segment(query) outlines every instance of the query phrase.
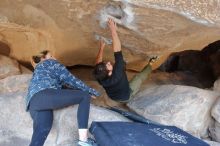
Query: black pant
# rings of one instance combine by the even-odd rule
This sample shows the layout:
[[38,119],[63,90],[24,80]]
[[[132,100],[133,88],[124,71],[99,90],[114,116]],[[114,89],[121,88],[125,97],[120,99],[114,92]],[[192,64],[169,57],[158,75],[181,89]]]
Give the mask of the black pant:
[[77,115],[78,125],[79,129],[87,129],[88,127],[88,123],[90,104],[90,95],[86,92],[78,90],[60,89],[46,89],[35,94],[32,98],[30,102],[30,106],[29,108],[31,116],[33,120],[33,133],[31,142],[30,146],[43,146],[44,143],[51,129],[53,120],[53,110],[65,107],[76,104],[79,104]]

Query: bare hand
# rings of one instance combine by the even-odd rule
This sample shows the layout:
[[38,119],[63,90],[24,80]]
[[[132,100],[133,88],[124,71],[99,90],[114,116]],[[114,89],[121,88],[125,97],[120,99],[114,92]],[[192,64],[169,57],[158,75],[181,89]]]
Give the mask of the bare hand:
[[106,44],[104,40],[103,39],[102,37],[100,40],[100,48],[104,49],[104,48]]
[[117,29],[116,23],[115,23],[113,19],[109,18],[108,21],[108,25],[111,31],[116,31]]
[[91,98],[96,99],[96,96],[93,96],[92,94]]
[[149,59],[149,64],[151,65],[157,61],[158,57],[156,56],[152,57]]

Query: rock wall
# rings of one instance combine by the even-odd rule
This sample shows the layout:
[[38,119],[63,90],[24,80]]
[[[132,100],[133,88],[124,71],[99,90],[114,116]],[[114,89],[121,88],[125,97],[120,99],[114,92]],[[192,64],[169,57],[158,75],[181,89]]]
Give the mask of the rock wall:
[[210,44],[200,51],[198,50],[187,50],[180,52],[172,53],[169,57],[159,68],[161,71],[172,72],[182,72],[182,73],[191,75],[199,81],[202,86],[202,88],[211,88],[220,75],[220,41],[217,41]]
[[[219,93],[188,86],[174,85],[158,85],[160,86],[155,86],[148,88],[143,89],[145,90],[140,91],[138,95],[132,101],[128,103],[129,108],[142,115],[147,118],[162,124],[169,125],[174,125],[198,137],[207,138],[208,136],[208,129],[212,120],[211,109],[216,101],[219,97]],[[220,116],[215,116],[218,117]]]
[[9,58],[2,55],[0,55],[0,63],[1,61],[0,68],[0,79],[2,79],[8,76],[13,75],[17,75],[21,73],[19,69],[19,65],[17,61],[15,60],[13,60]]
[[[159,65],[170,52],[180,51],[190,49],[200,49],[210,43],[219,39],[220,28],[220,18],[219,14],[220,4],[219,0],[208,1],[202,0],[164,0],[166,1],[144,0],[140,1],[134,0],[92,0],[88,1],[70,0],[48,0],[44,1],[36,0],[4,0],[0,2],[0,41],[8,45],[11,50],[9,55],[21,61],[28,62],[31,55],[45,49],[51,50],[60,61],[67,65],[74,65],[78,64],[93,65],[94,60],[98,49],[98,44],[94,36],[100,35],[106,38],[110,38],[108,29],[104,29],[106,18],[110,15],[119,25],[119,33],[122,43],[126,61],[130,69],[140,70],[146,62],[147,57],[158,55],[162,59],[158,61]],[[113,58],[111,49],[105,49],[106,58],[111,59]]]

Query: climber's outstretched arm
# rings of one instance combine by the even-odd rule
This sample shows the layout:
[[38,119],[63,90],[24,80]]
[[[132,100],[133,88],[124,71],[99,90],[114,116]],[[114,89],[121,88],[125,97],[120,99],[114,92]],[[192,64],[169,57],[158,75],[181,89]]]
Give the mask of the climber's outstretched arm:
[[118,52],[121,51],[121,43],[117,33],[117,28],[116,24],[113,20],[109,18],[108,23],[108,25],[110,29],[112,37],[113,45],[113,50],[114,52]]
[[96,62],[95,63],[97,64],[103,61],[103,54],[105,46],[105,43],[103,39],[100,39],[100,48],[96,58]]

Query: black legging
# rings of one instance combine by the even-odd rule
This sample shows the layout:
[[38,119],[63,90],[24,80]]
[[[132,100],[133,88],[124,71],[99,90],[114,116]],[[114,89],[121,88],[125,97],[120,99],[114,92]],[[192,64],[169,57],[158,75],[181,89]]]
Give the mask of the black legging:
[[77,113],[77,117],[78,125],[79,129],[87,129],[88,127],[88,120],[89,116],[90,102],[91,96],[86,92],[78,90],[60,89],[46,89],[35,94],[31,99],[29,108],[31,116],[33,120],[33,133],[31,142],[30,146],[43,146],[44,143],[51,129],[53,121],[53,110],[65,107],[76,104],[80,104],[79,105]]

